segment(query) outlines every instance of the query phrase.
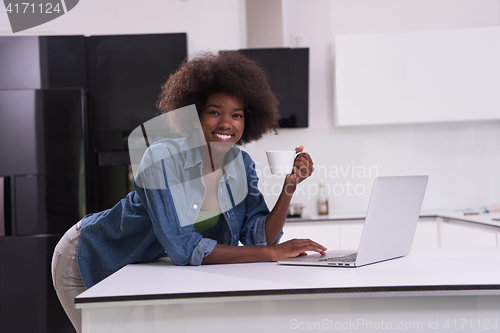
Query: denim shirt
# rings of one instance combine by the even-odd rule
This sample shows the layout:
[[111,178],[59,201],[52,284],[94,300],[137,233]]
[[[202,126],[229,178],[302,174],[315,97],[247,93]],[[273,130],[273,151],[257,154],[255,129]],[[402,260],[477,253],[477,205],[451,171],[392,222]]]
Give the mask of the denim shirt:
[[[237,246],[240,240],[243,245],[266,246],[265,223],[269,211],[262,194],[258,189],[258,178],[256,174],[254,162],[246,152],[234,147],[226,154],[222,178],[218,181],[217,195],[224,219],[218,236],[209,238],[196,232],[193,225],[205,196],[202,157],[199,149],[188,149],[194,146],[189,142],[190,138],[160,140],[151,145],[146,152],[143,161],[149,156],[163,156],[159,159],[151,158],[148,163],[141,162],[141,173],[136,178],[134,184],[136,191],[130,193],[111,209],[86,216],[82,221],[82,227],[78,251],[78,264],[84,284],[89,288],[126,265],[132,263],[151,262],[167,254],[176,265],[200,265],[203,259],[212,252],[217,243]],[[157,187],[145,186],[145,178],[155,177]]]

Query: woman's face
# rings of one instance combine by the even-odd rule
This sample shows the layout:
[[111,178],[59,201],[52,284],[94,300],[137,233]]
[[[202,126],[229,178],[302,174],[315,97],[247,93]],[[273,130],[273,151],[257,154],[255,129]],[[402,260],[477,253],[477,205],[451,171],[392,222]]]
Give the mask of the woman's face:
[[217,146],[224,147],[228,149],[240,140],[244,131],[245,121],[244,107],[243,102],[240,98],[225,92],[218,92],[208,96],[206,103],[200,114],[200,120],[204,136],[206,141],[213,148]]

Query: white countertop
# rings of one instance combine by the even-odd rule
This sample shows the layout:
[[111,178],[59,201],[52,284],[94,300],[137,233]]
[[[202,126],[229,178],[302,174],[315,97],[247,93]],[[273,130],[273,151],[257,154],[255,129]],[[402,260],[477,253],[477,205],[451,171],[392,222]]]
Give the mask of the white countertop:
[[446,211],[442,212],[436,213],[435,217],[439,217],[456,220],[476,223],[500,227],[500,213],[484,213],[476,215],[466,215],[462,212],[458,211]]
[[422,296],[443,293],[451,295],[490,294],[500,295],[500,248],[495,247],[487,248],[446,248],[415,250],[406,257],[357,268],[284,266],[273,262],[263,262],[247,264],[208,265],[196,266],[176,266],[165,260],[144,264],[133,264],[125,267],[77,297],[77,307],[81,308],[104,302],[140,301],[162,299],[171,302],[182,302],[188,298],[192,301],[218,298],[255,296],[260,297],[296,297],[326,295],[330,297],[344,297],[358,293],[371,293],[388,297],[412,294]]

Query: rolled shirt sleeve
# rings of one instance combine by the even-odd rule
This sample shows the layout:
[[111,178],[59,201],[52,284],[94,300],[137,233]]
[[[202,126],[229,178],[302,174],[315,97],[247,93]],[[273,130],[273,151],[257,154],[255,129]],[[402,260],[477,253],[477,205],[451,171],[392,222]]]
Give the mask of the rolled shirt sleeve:
[[[255,244],[255,245],[260,246],[267,246],[267,240],[265,230],[265,225],[267,217],[267,215],[265,216],[258,217],[254,225],[252,233]],[[279,244],[281,238],[283,234],[283,231],[281,231],[279,236],[274,245]]]
[[191,255],[190,261],[190,265],[196,266],[201,265],[203,259],[207,256],[214,250],[217,243],[215,240],[208,238],[202,238],[193,251]]

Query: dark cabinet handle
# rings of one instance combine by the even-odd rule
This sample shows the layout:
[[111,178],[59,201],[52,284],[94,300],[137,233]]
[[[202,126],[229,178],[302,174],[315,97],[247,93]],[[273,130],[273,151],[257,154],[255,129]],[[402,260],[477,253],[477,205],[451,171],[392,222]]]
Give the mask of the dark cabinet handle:
[[5,201],[6,201],[4,188],[5,190],[4,181],[5,181],[4,177],[0,177],[0,237],[5,236]]
[[10,188],[11,190],[10,183],[11,177],[0,177],[0,237],[11,236],[11,193]]

